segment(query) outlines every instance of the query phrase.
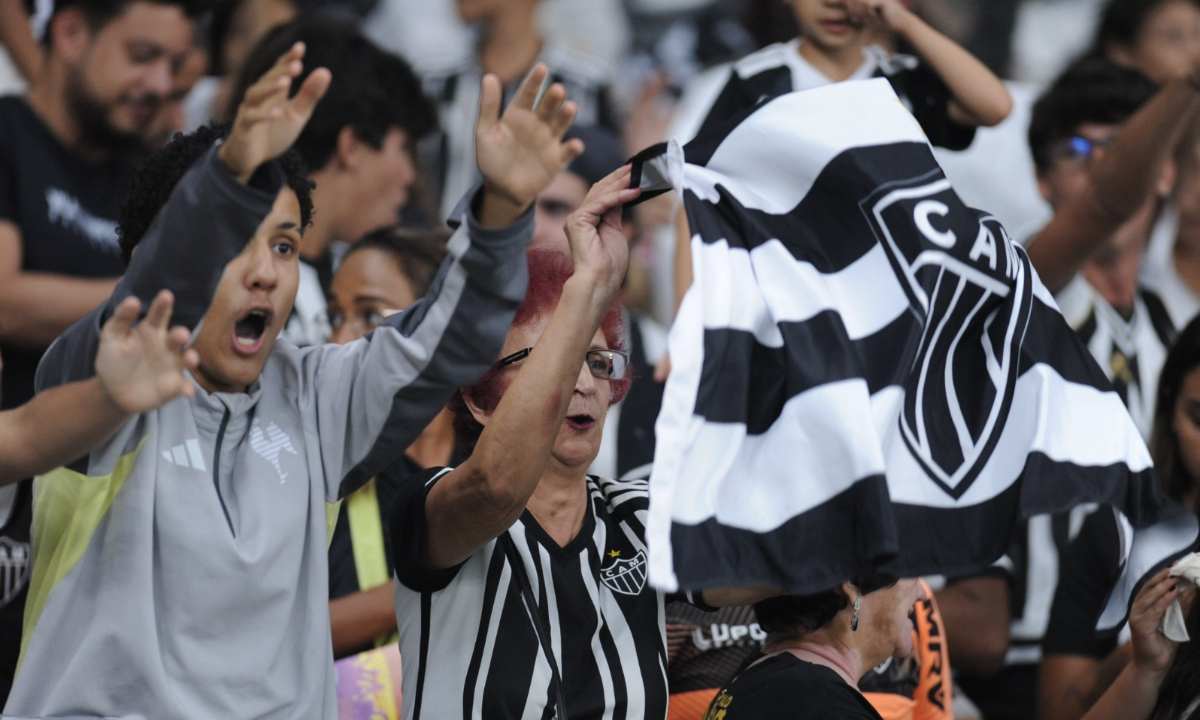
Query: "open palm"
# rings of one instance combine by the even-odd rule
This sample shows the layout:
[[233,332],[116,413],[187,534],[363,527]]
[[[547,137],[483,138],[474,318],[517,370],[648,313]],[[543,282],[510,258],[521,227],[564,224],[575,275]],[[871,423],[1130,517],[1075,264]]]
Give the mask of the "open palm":
[[112,316],[103,326],[95,363],[96,372],[107,393],[118,406],[127,413],[147,412],[180,395],[191,396],[194,391],[191,381],[184,376],[183,369],[197,366],[198,356],[195,350],[183,350],[191,334],[183,326],[167,329],[173,303],[171,292],[163,290],[155,298],[146,317],[135,326],[141,303],[134,297],[127,298],[117,306]]
[[584,149],[580,140],[562,142],[562,138],[576,114],[575,104],[565,101],[565,90],[561,84],[554,84],[538,97],[538,92],[548,73],[547,67],[539,63],[524,81],[510,105],[500,114],[501,90],[499,80],[493,75],[484,76],[481,91],[480,115],[476,128],[476,148],[477,162],[482,175],[491,188],[518,206],[526,206]]
[[307,77],[294,97],[289,97],[290,85],[303,71],[304,43],[297,43],[283,54],[267,72],[248,88],[238,108],[231,132],[219,152],[221,159],[244,183],[260,165],[286,151],[297,139],[310,118],[315,107],[329,86],[331,75],[326,68],[317,68]]

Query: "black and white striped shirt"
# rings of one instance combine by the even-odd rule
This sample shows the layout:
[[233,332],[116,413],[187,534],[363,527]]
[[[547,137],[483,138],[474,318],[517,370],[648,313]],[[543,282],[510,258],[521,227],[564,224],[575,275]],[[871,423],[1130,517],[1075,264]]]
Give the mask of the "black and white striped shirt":
[[[563,696],[569,718],[664,719],[667,707],[665,596],[647,585],[644,521],[649,501],[646,480],[613,481],[588,476],[589,509],[579,533],[567,546],[559,546],[527,511],[504,535],[488,544],[459,567],[435,572],[423,567],[419,556],[424,524],[424,503],[429,489],[447,470],[435,469],[413,477],[398,496],[392,513],[393,548],[397,581],[395,595],[403,670],[403,717],[409,720],[436,718],[554,718],[556,695],[553,673],[521,594],[520,572],[524,571],[563,682]],[[509,556],[514,553],[520,560],[516,574]]]
[[1159,295],[1143,287],[1138,288],[1132,311],[1126,319],[1098,291],[1079,274],[1055,298],[1065,319],[1078,334],[1123,401],[1143,438],[1148,441],[1152,426],[1160,372],[1176,333],[1170,314]]
[[[799,54],[801,39],[796,38],[788,42],[769,45],[733,63],[727,81],[702,122],[699,132],[703,133],[768,100],[787,93],[819,87],[833,82]],[[953,150],[962,150],[969,146],[974,138],[975,128],[956,123],[948,117],[949,89],[932,68],[912,55],[890,54],[881,47],[871,44],[863,47],[863,63],[846,79],[859,80],[875,77],[886,78],[902,101],[918,121],[931,144]]]

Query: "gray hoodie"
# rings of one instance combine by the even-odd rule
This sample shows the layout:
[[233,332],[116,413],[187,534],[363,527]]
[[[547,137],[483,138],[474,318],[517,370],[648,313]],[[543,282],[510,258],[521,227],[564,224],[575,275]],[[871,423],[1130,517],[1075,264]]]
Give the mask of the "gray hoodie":
[[[69,715],[187,720],[249,718],[335,719],[337,711],[328,608],[327,523],[336,501],[398,457],[459,386],[470,384],[494,361],[527,284],[524,249],[532,236],[532,214],[505,229],[482,229],[467,216],[449,241],[449,255],[427,297],[354,344],[300,349],[279,339],[257,382],[244,394],[198,392],[128,421],[113,438],[80,461],[38,478],[35,485],[34,554],[21,663],[5,712],[34,717]],[[146,303],[165,285],[177,296],[174,322],[194,326],[206,309],[225,263],[237,255],[269,211],[284,179],[273,165],[266,191],[239,184],[210,151],[182,180],[148,232],[112,299],[68,330],[49,350],[38,372],[41,389],[91,375],[100,326],[120,299],[134,293]]]

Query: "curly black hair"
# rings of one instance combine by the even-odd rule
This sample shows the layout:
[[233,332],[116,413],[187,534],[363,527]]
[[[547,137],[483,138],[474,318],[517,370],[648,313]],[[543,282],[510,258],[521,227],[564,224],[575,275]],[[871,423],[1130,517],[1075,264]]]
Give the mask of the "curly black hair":
[[[128,265],[135,247],[139,243],[178,183],[192,165],[204,155],[217,141],[228,135],[230,123],[206,125],[189,134],[177,133],[164,148],[151,155],[142,162],[128,188],[126,198],[119,210],[117,230],[124,263]],[[299,201],[302,229],[310,224],[313,213],[311,193],[314,185],[307,177],[307,170],[299,154],[292,148],[276,159],[285,173],[286,183],[295,193]],[[256,185],[257,177],[251,179],[251,185]]]

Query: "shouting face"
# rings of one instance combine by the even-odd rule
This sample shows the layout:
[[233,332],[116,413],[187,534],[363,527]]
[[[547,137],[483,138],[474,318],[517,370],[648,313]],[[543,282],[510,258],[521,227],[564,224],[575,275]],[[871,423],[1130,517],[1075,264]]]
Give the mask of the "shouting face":
[[196,378],[208,392],[244,392],[259,376],[277,337],[287,320],[294,302],[299,280],[299,244],[301,237],[300,205],[295,193],[288,187],[281,191],[272,208],[242,252],[227,265],[211,304],[196,335],[194,346],[201,356]]

